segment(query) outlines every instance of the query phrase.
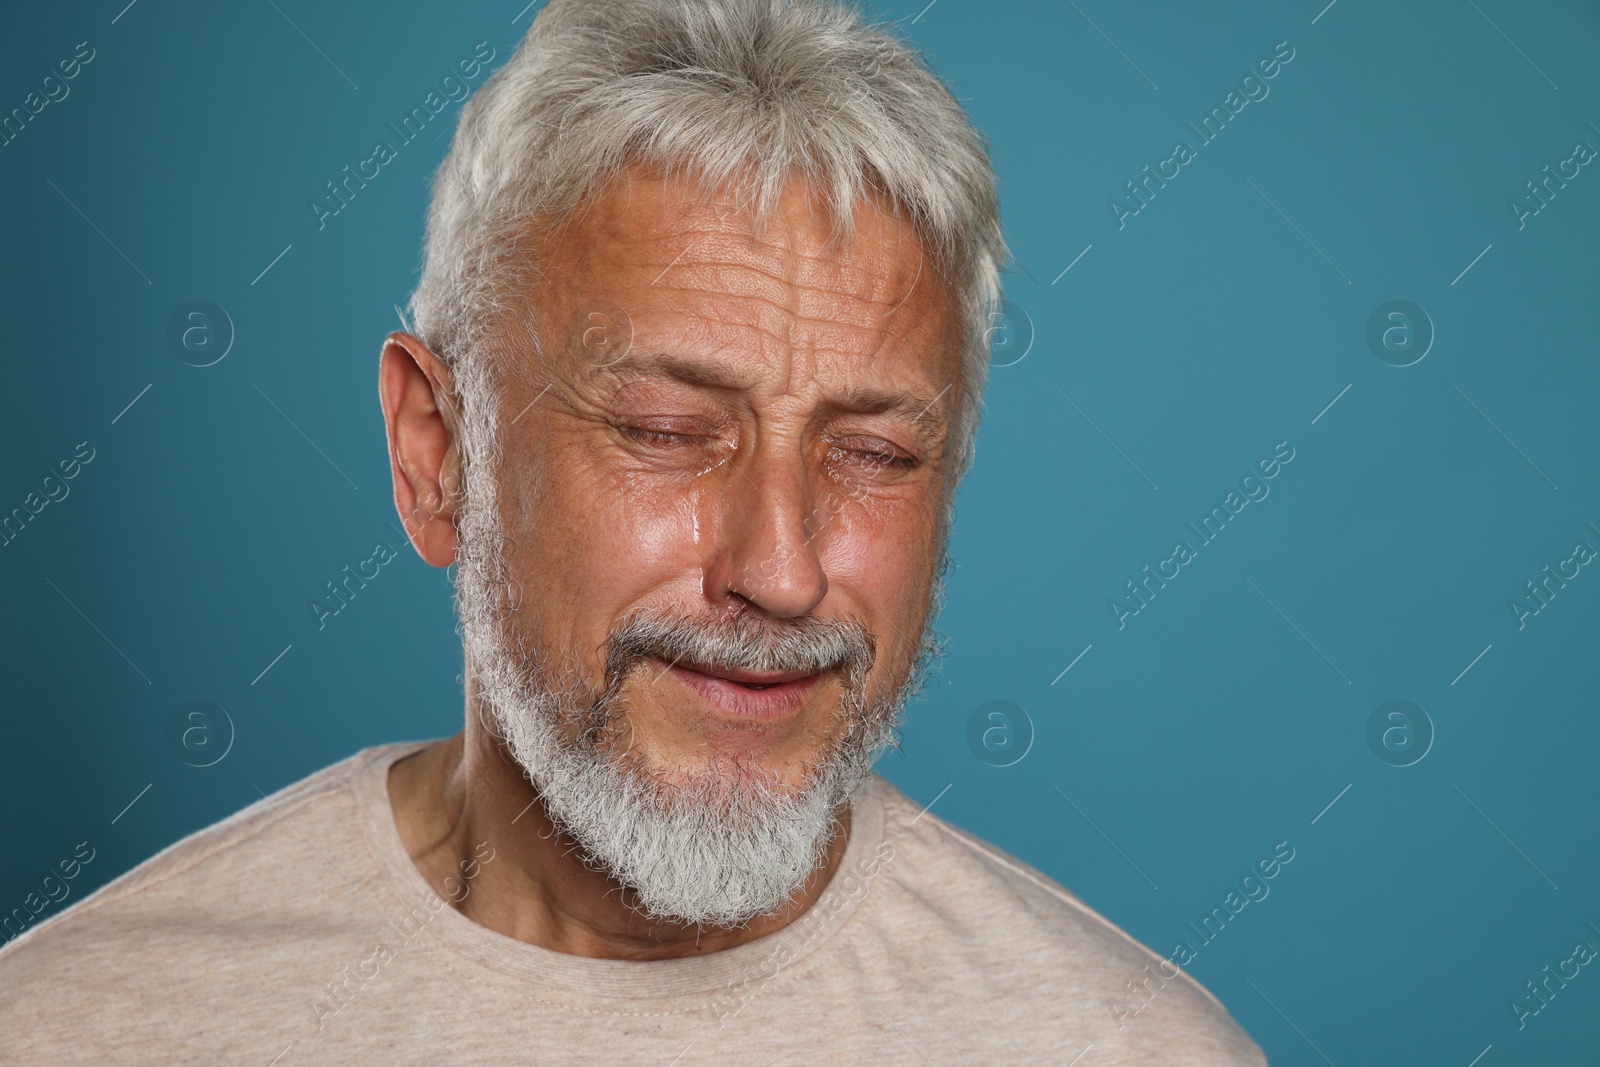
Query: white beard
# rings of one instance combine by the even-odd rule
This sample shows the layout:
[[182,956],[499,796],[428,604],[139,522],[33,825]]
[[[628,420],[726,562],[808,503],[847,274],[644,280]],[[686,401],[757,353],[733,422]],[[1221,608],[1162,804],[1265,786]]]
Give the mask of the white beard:
[[[632,616],[613,628],[603,692],[572,682],[581,676],[571,659],[559,673],[549,669],[549,657],[528,649],[519,633],[512,650],[510,608],[521,594],[506,572],[495,480],[469,468],[465,500],[457,515],[460,549],[455,595],[461,634],[482,703],[491,713],[499,736],[526,773],[554,824],[578,844],[588,864],[633,891],[635,905],[652,920],[716,927],[735,927],[782,908],[823,862],[844,805],[867,778],[878,753],[894,742],[905,703],[921,686],[938,648],[930,607],[917,653],[903,680],[869,703],[863,681],[874,657],[872,638],[860,624],[804,619],[778,626],[750,618],[715,621]],[[655,663],[650,654],[664,650],[667,663],[687,652],[687,660],[769,670],[829,668],[843,680],[843,735],[813,764],[800,787],[786,790],[764,769],[721,760],[685,774],[654,772],[602,742],[616,733],[624,681]]]

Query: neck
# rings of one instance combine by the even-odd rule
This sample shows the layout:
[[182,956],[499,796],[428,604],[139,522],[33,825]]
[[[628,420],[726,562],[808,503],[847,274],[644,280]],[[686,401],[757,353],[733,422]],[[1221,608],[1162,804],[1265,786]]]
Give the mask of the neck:
[[631,892],[614,880],[586,866],[576,842],[556,828],[516,761],[482,725],[476,700],[469,691],[465,731],[401,760],[391,768],[387,786],[397,825],[408,854],[431,886],[467,918],[506,936],[563,953],[597,958],[642,960],[679,958],[727,949],[777,931],[804,914],[821,895],[841,861],[849,831],[849,808],[839,814],[843,829],[829,843],[824,862],[781,910],[736,928],[708,927],[648,920],[633,904]]

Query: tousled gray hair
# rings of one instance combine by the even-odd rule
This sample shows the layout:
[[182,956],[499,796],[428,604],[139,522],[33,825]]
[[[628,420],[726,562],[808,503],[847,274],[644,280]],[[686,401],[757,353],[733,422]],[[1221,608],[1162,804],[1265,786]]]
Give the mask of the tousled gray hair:
[[435,179],[424,267],[411,307],[415,331],[451,367],[463,405],[463,460],[495,467],[499,461],[493,396],[501,378],[492,358],[495,331],[512,295],[539,278],[521,243],[532,226],[554,224],[636,165],[696,180],[708,189],[736,189],[760,225],[797,172],[832,210],[838,236],[849,236],[853,204],[863,194],[884,197],[913,223],[930,261],[958,294],[963,343],[962,402],[952,425],[954,478],[968,470],[988,363],[987,328],[998,306],[1005,249],[999,220],[997,182],[982,139],[943,82],[899,38],[832,0],[549,0],[510,59],[465,106],[449,153]]

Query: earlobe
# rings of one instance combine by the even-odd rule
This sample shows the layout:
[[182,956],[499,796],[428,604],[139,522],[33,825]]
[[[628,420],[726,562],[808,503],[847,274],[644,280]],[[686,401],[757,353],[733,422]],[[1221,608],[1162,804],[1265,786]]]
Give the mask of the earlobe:
[[397,511],[414,548],[427,563],[443,568],[455,560],[457,547],[453,515],[459,502],[459,456],[455,441],[457,424],[450,371],[420,338],[397,331],[386,338],[380,358],[379,391],[386,427]]

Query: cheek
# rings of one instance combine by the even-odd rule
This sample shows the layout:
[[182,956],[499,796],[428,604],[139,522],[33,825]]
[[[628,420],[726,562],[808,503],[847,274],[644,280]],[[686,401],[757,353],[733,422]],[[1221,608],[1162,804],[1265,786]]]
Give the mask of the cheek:
[[832,583],[857,591],[863,603],[849,607],[864,610],[893,625],[876,625],[880,642],[909,645],[918,638],[935,566],[934,517],[925,506],[904,501],[873,501],[852,505],[838,516],[824,549],[824,563]]
[[664,487],[559,456],[531,458],[541,473],[520,478],[524,491],[506,494],[507,531],[517,547],[507,555],[514,575],[523,585],[535,614],[556,615],[537,606],[564,605],[577,617],[568,621],[576,636],[585,643],[604,633],[628,607],[662,585],[693,571],[695,547],[701,530],[699,493],[692,487]]
[[694,568],[707,523],[704,493],[698,488],[631,485],[599,502],[596,535],[594,542],[596,554],[591,563],[600,570],[613,570],[620,585],[637,587],[635,594]]

